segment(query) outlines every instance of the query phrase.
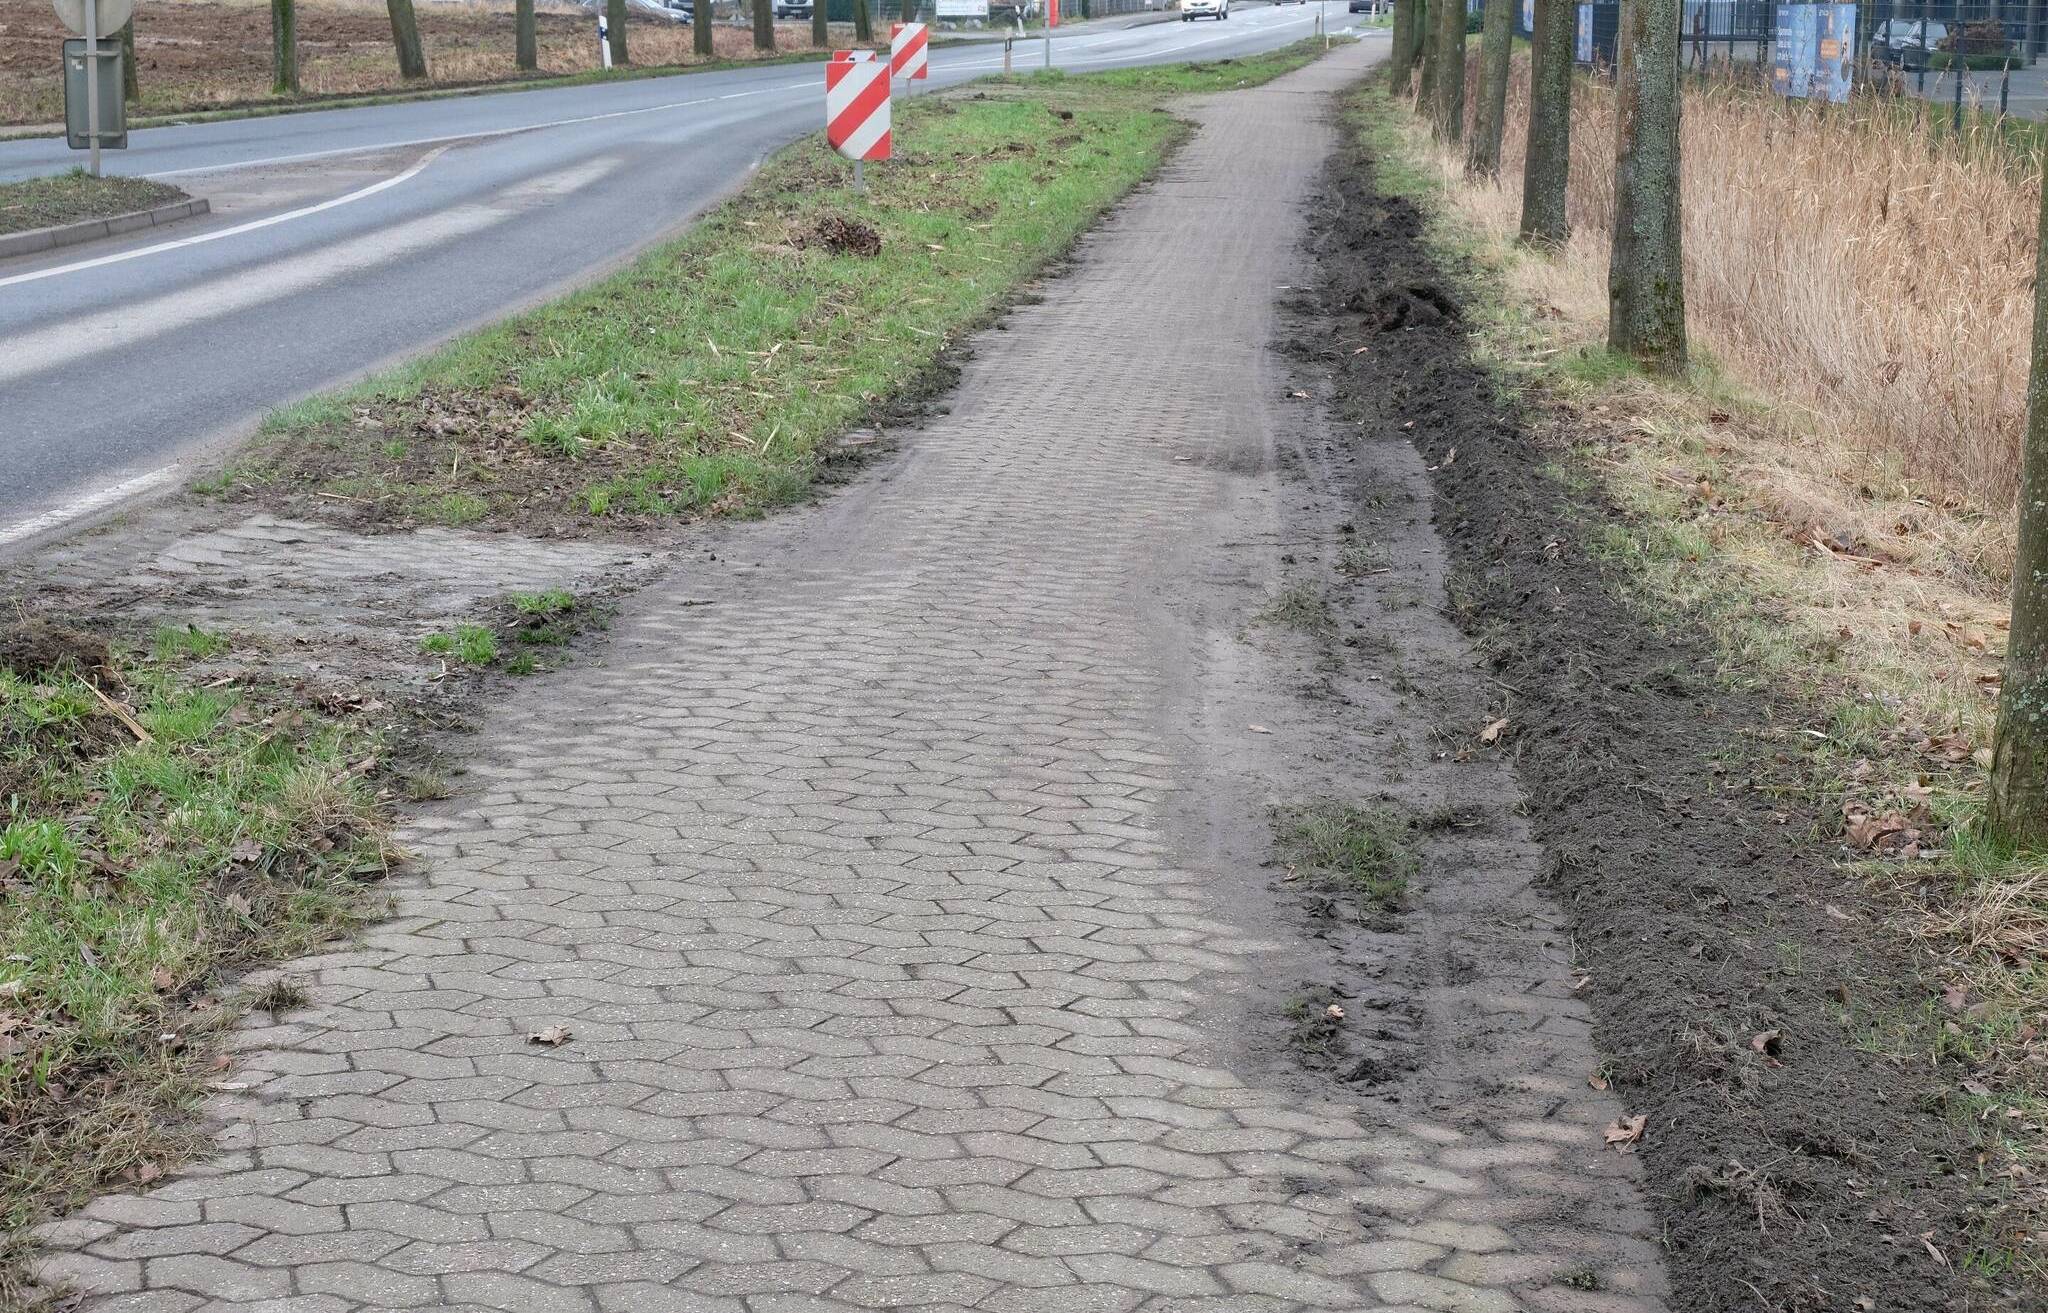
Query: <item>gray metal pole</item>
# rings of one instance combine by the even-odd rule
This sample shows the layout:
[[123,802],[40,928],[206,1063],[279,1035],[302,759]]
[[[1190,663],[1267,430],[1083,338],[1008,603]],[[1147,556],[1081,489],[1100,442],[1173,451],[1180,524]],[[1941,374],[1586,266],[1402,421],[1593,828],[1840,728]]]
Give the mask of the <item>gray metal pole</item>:
[[90,175],[95,178],[101,177],[100,142],[100,120],[98,95],[99,69],[97,0],[85,0],[84,13],[86,64],[87,127]]

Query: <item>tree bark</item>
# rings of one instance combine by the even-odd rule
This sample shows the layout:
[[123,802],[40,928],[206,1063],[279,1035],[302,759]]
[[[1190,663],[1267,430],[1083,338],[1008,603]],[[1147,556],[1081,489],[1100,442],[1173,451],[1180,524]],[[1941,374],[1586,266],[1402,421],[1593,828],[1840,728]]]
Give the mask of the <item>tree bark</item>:
[[905,23],[915,23],[919,6],[919,0],[902,0],[901,9],[901,21]]
[[1531,97],[1525,158],[1520,239],[1530,245],[1559,247],[1570,237],[1566,203],[1570,160],[1570,137],[1575,7],[1569,0],[1535,0]]
[[[2048,249],[2038,250],[2027,423],[2022,462],[2017,556],[2011,592],[2011,616],[1985,820],[1988,837],[2023,848],[2037,848],[2048,842]],[[2040,230],[2048,237],[2048,191],[2044,191]]]
[[1464,0],[1441,0],[1437,7],[1437,68],[1432,123],[1435,137],[1444,143],[1455,144],[1461,139],[1465,116],[1465,83],[1467,14]]
[[123,70],[123,94],[125,100],[132,103],[139,99],[139,75],[135,54],[134,20],[132,16],[118,34],[122,48]]
[[1681,374],[1686,364],[1680,191],[1678,58],[1680,0],[1624,0],[1617,43],[1615,216],[1609,274],[1609,349],[1631,356],[1654,373]]
[[714,51],[711,4],[709,0],[695,0],[693,8],[693,50],[696,55],[707,57],[713,55]]
[[1418,12],[1417,54],[1421,67],[1417,89],[1416,109],[1418,113],[1427,114],[1432,112],[1438,67],[1436,55],[1438,46],[1437,30],[1440,25],[1438,6],[1457,2],[1455,0],[1436,0]]
[[520,70],[532,71],[538,68],[536,19],[534,0],[515,0],[515,30],[516,64]]
[[1472,136],[1468,144],[1467,171],[1469,176],[1489,180],[1497,180],[1512,41],[1512,12],[1515,0],[1487,0],[1480,52],[1481,81]]
[[773,0],[752,0],[753,36],[754,48],[759,51],[773,51],[775,47]]
[[1416,14],[1422,0],[1397,0],[1393,20],[1389,74],[1391,83],[1398,93],[1405,93],[1411,80],[1415,52],[1412,46]]
[[830,43],[828,6],[826,0],[813,0],[811,40],[814,47],[825,49]]
[[427,75],[427,67],[421,44],[412,0],[387,0],[387,9],[391,24],[398,65],[402,77],[408,80],[424,79]]
[[271,18],[273,54],[273,94],[297,94],[300,90],[296,25],[296,0],[271,0]]
[[864,43],[873,41],[873,27],[867,0],[853,0],[853,7],[856,41]]
[[606,0],[606,19],[612,62],[615,67],[624,66],[629,62],[627,36],[627,0]]

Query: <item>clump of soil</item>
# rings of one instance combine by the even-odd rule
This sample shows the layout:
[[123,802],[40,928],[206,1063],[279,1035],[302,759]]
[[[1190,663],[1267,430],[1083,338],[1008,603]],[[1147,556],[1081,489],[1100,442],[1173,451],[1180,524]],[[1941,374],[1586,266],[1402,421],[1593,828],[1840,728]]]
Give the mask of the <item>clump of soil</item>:
[[833,254],[872,258],[881,254],[882,240],[879,231],[865,222],[839,215],[826,215],[817,220],[810,229],[797,235],[793,243],[801,249],[821,248]]
[[[1999,1256],[2002,1200],[1967,1122],[1947,1109],[1958,1071],[1912,1055],[1935,988],[1920,976],[1905,942],[1811,836],[1829,830],[1810,809],[1756,783],[1787,771],[1767,739],[1776,725],[1810,723],[1784,694],[1696,677],[1718,665],[1712,637],[1682,616],[1647,617],[1625,601],[1624,582],[1589,549],[1624,515],[1597,493],[1576,493],[1542,472],[1570,446],[1544,434],[1556,411],[1535,397],[1524,414],[1503,414],[1495,379],[1473,360],[1451,285],[1423,245],[1423,216],[1404,199],[1376,194],[1371,154],[1355,141],[1334,159],[1314,216],[1318,307],[1332,330],[1298,346],[1335,379],[1339,413],[1364,443],[1414,441],[1435,473],[1438,527],[1452,556],[1454,610],[1511,696],[1512,748],[1556,895],[1568,910],[1613,1087],[1647,1123],[1641,1148],[1679,1310],[1950,1310],[2024,1305],[2015,1277],[1967,1277],[1973,1264]],[[1478,717],[1458,690],[1435,690],[1447,717],[1468,725]]]
[[111,677],[113,666],[109,645],[102,639],[80,631],[40,621],[21,621],[0,626],[0,668],[22,679],[33,680],[68,669],[103,679]]

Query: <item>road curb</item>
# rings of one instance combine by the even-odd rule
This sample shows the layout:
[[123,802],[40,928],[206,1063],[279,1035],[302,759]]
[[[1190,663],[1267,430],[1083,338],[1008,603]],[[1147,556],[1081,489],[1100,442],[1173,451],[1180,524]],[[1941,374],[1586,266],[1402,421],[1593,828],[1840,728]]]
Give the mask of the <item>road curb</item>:
[[35,253],[170,223],[210,212],[210,204],[204,197],[126,214],[0,236],[0,259]]

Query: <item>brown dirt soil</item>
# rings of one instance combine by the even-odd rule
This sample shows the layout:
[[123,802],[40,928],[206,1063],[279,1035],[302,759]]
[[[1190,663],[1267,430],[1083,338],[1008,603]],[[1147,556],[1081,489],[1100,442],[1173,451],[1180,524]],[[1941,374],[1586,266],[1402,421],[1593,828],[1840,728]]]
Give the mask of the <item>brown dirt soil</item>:
[[[1620,512],[1596,494],[1578,495],[1542,472],[1567,454],[1554,407],[1532,396],[1520,414],[1503,413],[1494,378],[1471,357],[1455,287],[1421,244],[1422,217],[1408,201],[1374,194],[1371,155],[1355,143],[1335,159],[1313,220],[1323,334],[1296,348],[1336,379],[1340,415],[1365,445],[1412,440],[1434,468],[1437,525],[1452,555],[1454,610],[1510,697],[1508,740],[1549,862],[1552,890],[1570,913],[1611,1082],[1633,1113],[1644,1114],[1648,1197],[1663,1226],[1676,1310],[1963,1310],[2040,1307],[2040,1295],[1964,1274],[2014,1223],[1965,1120],[1947,1110],[1959,1068],[1886,1056],[1868,1037],[1927,1027],[1936,992],[1884,915],[1814,836],[1829,830],[1789,786],[1798,767],[1782,727],[1811,723],[1789,698],[1716,680],[1712,638],[1681,616],[1648,617],[1625,600],[1626,581],[1591,550]],[[1439,690],[1446,723],[1470,724],[1491,690]]]
[[81,172],[0,184],[0,234],[16,233],[88,220],[111,217],[150,209],[186,199],[186,193],[174,186],[144,179],[109,176],[95,179]]
[[[288,102],[270,94],[270,32],[267,6],[211,0],[160,0],[137,10],[136,59],[141,95],[131,114],[171,114],[250,104]],[[402,90],[392,49],[389,21],[382,5],[330,0],[299,4],[301,82],[305,99]],[[475,85],[524,77],[514,65],[512,6],[430,0],[416,8],[433,86]],[[47,0],[0,0],[0,124],[52,123],[62,116],[62,91],[58,76],[58,45],[65,34]],[[595,69],[598,59],[594,30],[585,14],[557,5],[536,15],[541,73],[566,74]],[[696,63],[688,26],[644,20],[628,23],[629,50],[636,65]],[[717,59],[751,58],[751,32],[722,23],[714,31]],[[789,23],[777,25],[777,44],[783,51],[809,49],[809,24]]]
[[69,664],[83,673],[110,673],[112,669],[110,649],[105,640],[89,634],[40,621],[22,621],[0,626],[0,669],[24,679],[35,679]]

